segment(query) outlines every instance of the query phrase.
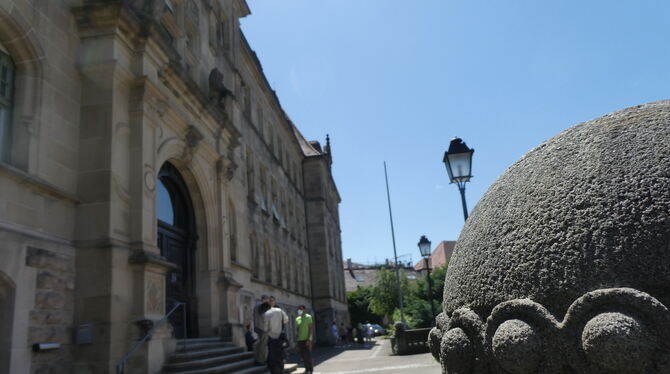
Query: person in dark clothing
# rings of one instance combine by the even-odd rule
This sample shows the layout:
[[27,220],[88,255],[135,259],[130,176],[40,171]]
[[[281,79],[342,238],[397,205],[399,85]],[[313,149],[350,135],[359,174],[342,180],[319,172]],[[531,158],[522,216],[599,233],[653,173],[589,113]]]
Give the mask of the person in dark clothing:
[[251,325],[247,324],[246,326],[245,341],[247,348],[248,351],[253,351],[253,347],[256,340],[253,335],[252,328],[251,330]]

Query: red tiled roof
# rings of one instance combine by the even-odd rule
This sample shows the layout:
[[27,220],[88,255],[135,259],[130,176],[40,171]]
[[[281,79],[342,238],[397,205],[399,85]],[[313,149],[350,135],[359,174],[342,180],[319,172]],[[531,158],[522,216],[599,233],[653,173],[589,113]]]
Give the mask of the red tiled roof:
[[[432,253],[430,258],[431,264],[431,268],[437,268],[442,266],[448,263],[452,255],[456,242],[454,241],[441,241]],[[422,259],[415,264],[414,269],[417,271],[421,271],[425,269],[425,261]]]

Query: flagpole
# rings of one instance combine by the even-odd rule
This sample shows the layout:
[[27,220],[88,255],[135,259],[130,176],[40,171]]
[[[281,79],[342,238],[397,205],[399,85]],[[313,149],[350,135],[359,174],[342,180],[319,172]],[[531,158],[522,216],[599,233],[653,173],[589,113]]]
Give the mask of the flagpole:
[[395,237],[394,232],[394,227],[392,213],[391,202],[389,188],[387,170],[386,163],[384,160],[384,168],[386,185],[387,197],[389,212],[394,255],[395,261],[395,268],[397,284],[397,289],[399,306],[400,310],[401,320],[403,324],[406,324],[404,314],[403,298],[402,298],[400,278],[400,272],[398,264],[396,245]]

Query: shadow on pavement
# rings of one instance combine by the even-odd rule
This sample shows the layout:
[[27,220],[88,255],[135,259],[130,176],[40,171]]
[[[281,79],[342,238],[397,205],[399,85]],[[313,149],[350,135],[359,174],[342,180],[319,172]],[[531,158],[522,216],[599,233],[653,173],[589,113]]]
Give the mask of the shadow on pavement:
[[[315,366],[336,356],[345,351],[360,350],[370,350],[381,344],[381,341],[374,339],[372,341],[364,344],[352,343],[340,346],[328,347],[318,346],[313,349],[312,355]],[[294,351],[287,355],[286,363],[296,363],[302,367],[302,361],[298,352]]]

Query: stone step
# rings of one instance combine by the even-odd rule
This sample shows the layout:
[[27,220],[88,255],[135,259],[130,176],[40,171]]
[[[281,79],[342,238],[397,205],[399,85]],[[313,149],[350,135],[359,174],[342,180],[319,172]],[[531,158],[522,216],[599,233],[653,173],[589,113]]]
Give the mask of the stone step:
[[255,366],[251,367],[232,372],[231,374],[269,374],[269,371],[268,371],[266,366]]
[[[182,370],[172,373],[189,374],[226,374],[235,373],[241,370],[246,369],[250,369],[254,368],[254,358],[248,358],[250,359],[241,360],[212,367],[208,368],[192,370]],[[258,366],[259,369],[267,370],[267,368],[263,366]],[[258,371],[261,373],[264,371]]]
[[190,352],[194,351],[205,350],[215,348],[230,347],[234,347],[233,343],[225,342],[218,340],[220,341],[200,342],[192,342],[194,343],[189,342],[185,344],[179,344],[177,347],[177,351],[181,352],[185,349],[186,352]]
[[167,364],[163,366],[164,372],[175,372],[209,368],[226,363],[247,359],[253,357],[253,352],[242,352],[238,353],[215,356],[208,358],[185,361]]
[[218,337],[207,337],[199,338],[179,339],[177,342],[178,346],[179,345],[183,344],[183,342],[187,342],[189,344],[193,343],[214,342],[220,342],[224,341],[220,337],[216,336]]
[[298,368],[298,364],[292,363],[288,363],[284,365],[284,373],[294,373]]
[[211,349],[192,351],[182,352],[178,352],[172,355],[169,359],[169,363],[175,363],[194,360],[203,359],[225,355],[240,353],[244,352],[244,347],[228,346],[218,348]]

